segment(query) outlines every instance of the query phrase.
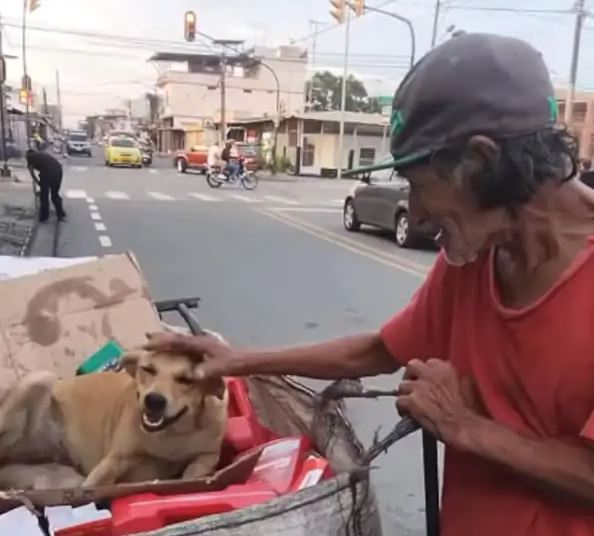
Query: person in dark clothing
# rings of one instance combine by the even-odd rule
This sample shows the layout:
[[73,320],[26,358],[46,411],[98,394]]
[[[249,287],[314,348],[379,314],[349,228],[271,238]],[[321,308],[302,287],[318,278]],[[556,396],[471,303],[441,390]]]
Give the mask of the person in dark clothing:
[[[62,199],[59,193],[62,181],[62,166],[59,161],[49,154],[42,151],[38,151],[30,149],[26,154],[27,165],[33,179],[38,185],[40,189],[40,203],[39,222],[46,222],[49,218],[49,197],[51,199],[59,221],[63,221],[67,218],[63,206]],[[38,174],[38,178],[35,174],[36,170]]]
[[591,168],[591,160],[587,159],[582,159],[581,163],[582,169],[580,175],[580,180],[589,187],[594,188],[594,172]]

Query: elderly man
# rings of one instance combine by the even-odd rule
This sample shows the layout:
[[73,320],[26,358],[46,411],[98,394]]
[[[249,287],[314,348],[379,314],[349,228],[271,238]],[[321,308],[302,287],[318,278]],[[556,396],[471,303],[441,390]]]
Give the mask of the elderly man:
[[575,140],[556,126],[557,111],[553,88],[540,54],[523,41],[490,35],[466,33],[433,50],[412,69],[395,94],[392,119],[392,151],[395,167],[410,181],[410,213],[418,222],[431,221],[442,229],[437,238],[442,250],[431,273],[409,305],[377,331],[309,346],[267,351],[249,351],[232,348],[208,337],[153,336],[147,346],[211,357],[201,368],[203,375],[294,374],[319,378],[348,378],[390,373],[406,365],[404,380],[400,383],[397,406],[446,444],[442,517],[442,536],[560,535],[585,536],[594,533],[594,192],[578,181]]

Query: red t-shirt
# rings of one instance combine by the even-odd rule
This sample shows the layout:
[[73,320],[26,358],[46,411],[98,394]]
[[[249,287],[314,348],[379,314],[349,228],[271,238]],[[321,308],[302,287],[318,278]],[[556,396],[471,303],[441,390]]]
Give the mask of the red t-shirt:
[[[473,263],[461,268],[450,267],[441,255],[428,278],[407,307],[382,327],[382,339],[390,352],[403,366],[410,359],[442,358],[451,362],[460,375],[471,378],[487,415],[492,419],[523,435],[536,438],[565,438],[594,440],[594,239],[552,288],[535,303],[520,310],[510,310],[502,305],[494,282],[492,253],[483,255]],[[442,536],[501,536],[532,535],[579,536],[594,535],[594,510],[558,502],[528,486],[524,478],[501,466],[467,453],[447,447],[442,502]]]

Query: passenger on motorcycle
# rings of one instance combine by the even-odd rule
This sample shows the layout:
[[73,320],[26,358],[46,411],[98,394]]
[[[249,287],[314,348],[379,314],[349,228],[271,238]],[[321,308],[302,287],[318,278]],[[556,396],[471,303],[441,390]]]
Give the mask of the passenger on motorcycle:
[[221,155],[221,158],[224,164],[221,170],[228,179],[236,178],[240,172],[241,166],[239,160],[239,153],[235,145],[234,140],[228,140],[226,143]]

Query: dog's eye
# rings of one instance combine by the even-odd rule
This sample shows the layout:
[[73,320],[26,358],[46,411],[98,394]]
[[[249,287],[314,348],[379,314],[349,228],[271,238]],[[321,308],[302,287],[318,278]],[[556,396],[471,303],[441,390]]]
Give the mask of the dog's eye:
[[194,380],[191,378],[183,376],[180,376],[175,378],[175,380],[179,383],[185,385],[192,385],[194,384]]
[[150,375],[156,375],[156,371],[155,367],[149,365],[147,366],[143,366],[142,365],[141,370]]

